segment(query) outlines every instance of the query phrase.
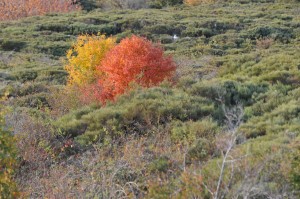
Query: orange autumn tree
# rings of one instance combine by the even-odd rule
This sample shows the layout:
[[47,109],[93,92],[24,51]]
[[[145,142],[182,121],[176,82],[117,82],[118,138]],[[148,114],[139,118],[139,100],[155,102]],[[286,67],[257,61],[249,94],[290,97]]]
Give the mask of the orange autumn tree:
[[21,18],[29,16],[42,15],[46,14],[47,13],[57,12],[61,13],[80,10],[81,8],[77,0],[0,0],[0,21],[3,20],[12,20]]
[[105,73],[105,78],[98,79],[97,83],[93,88],[93,93],[97,99],[104,103],[108,100],[114,100],[117,96],[127,92],[132,84],[137,84],[143,87],[149,87],[157,85],[166,79],[171,80],[175,72],[176,66],[171,56],[165,56],[162,47],[158,44],[154,44],[145,38],[136,36],[131,36],[133,37],[123,39],[120,43],[111,50],[97,67],[97,70]]

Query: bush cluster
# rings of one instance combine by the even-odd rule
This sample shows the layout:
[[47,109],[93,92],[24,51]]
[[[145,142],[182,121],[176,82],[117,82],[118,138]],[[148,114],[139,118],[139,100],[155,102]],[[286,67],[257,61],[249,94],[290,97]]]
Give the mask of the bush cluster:
[[124,136],[135,134],[140,135],[144,135],[149,133],[153,130],[152,127],[156,125],[166,125],[173,119],[182,121],[195,120],[208,116],[213,112],[213,104],[200,97],[190,97],[175,90],[175,91],[169,88],[163,88],[155,87],[146,90],[140,89],[121,97],[113,104],[109,104],[105,107],[100,109],[97,107],[88,107],[71,113],[59,119],[57,123],[57,127],[68,136],[76,137],[82,144],[89,144],[95,142],[104,142],[109,143],[114,140],[118,140]]
[[146,39],[141,37],[135,36],[121,40],[120,44],[115,46],[115,38],[106,38],[103,36],[95,36],[89,37],[85,36],[78,38],[77,42],[67,54],[68,62],[66,69],[69,74],[69,85],[76,89],[80,89],[83,93],[82,99],[85,101],[91,101],[92,98],[105,104],[107,100],[114,100],[117,96],[126,92],[135,84],[144,87],[156,86],[164,80],[170,80],[174,76],[175,64],[170,56],[165,56],[162,49],[158,44],[154,45]]

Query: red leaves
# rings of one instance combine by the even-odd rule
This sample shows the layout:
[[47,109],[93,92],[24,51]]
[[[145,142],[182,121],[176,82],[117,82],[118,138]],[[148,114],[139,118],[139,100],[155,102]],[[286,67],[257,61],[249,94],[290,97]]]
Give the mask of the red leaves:
[[170,80],[173,76],[176,68],[175,64],[170,56],[165,56],[162,49],[158,44],[154,45],[148,40],[144,38],[136,36],[132,36],[132,37],[124,39],[108,53],[101,63],[97,68],[98,70],[102,71],[106,74],[104,78],[99,79],[95,86],[99,89],[93,89],[101,92],[95,92],[94,94],[97,99],[104,103],[108,100],[114,100],[115,97],[128,91],[134,83],[144,87],[149,87],[157,85],[165,79]]
[[[83,40],[79,39],[77,44],[73,48],[67,55],[70,64],[66,68],[69,74],[69,87],[80,94],[79,97],[83,103],[88,103],[94,101],[99,101],[104,104],[109,100],[115,100],[116,97],[130,90],[135,85],[143,87],[149,87],[157,85],[164,80],[169,80],[173,77],[176,68],[175,64],[170,56],[165,56],[163,50],[159,44],[154,44],[145,38],[134,36],[124,39],[117,45],[115,45],[115,39],[102,36],[98,39],[94,36],[84,36]],[[74,49],[76,53],[73,53]]]

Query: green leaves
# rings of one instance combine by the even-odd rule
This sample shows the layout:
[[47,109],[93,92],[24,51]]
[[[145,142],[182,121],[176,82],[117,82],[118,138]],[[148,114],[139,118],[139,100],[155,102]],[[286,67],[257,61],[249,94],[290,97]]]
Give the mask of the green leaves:
[[4,112],[2,107],[0,107],[0,198],[15,198],[17,194],[15,181],[14,183],[13,179],[13,175],[14,169],[16,162],[16,150],[14,145],[15,141],[14,137],[12,136],[10,132],[5,129],[6,128],[4,122]]

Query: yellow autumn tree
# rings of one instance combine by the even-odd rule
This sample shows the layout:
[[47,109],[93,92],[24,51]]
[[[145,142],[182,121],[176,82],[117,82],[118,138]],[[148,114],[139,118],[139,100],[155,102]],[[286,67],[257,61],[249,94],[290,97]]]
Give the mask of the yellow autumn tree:
[[98,34],[100,35],[82,35],[78,37],[77,41],[67,53],[67,64],[65,68],[69,74],[68,85],[77,87],[81,88],[86,86],[95,82],[95,80],[100,78],[103,74],[100,69],[96,70],[96,66],[100,67],[99,65],[105,56],[107,52],[109,52],[115,45],[116,39],[112,37],[108,37]]

